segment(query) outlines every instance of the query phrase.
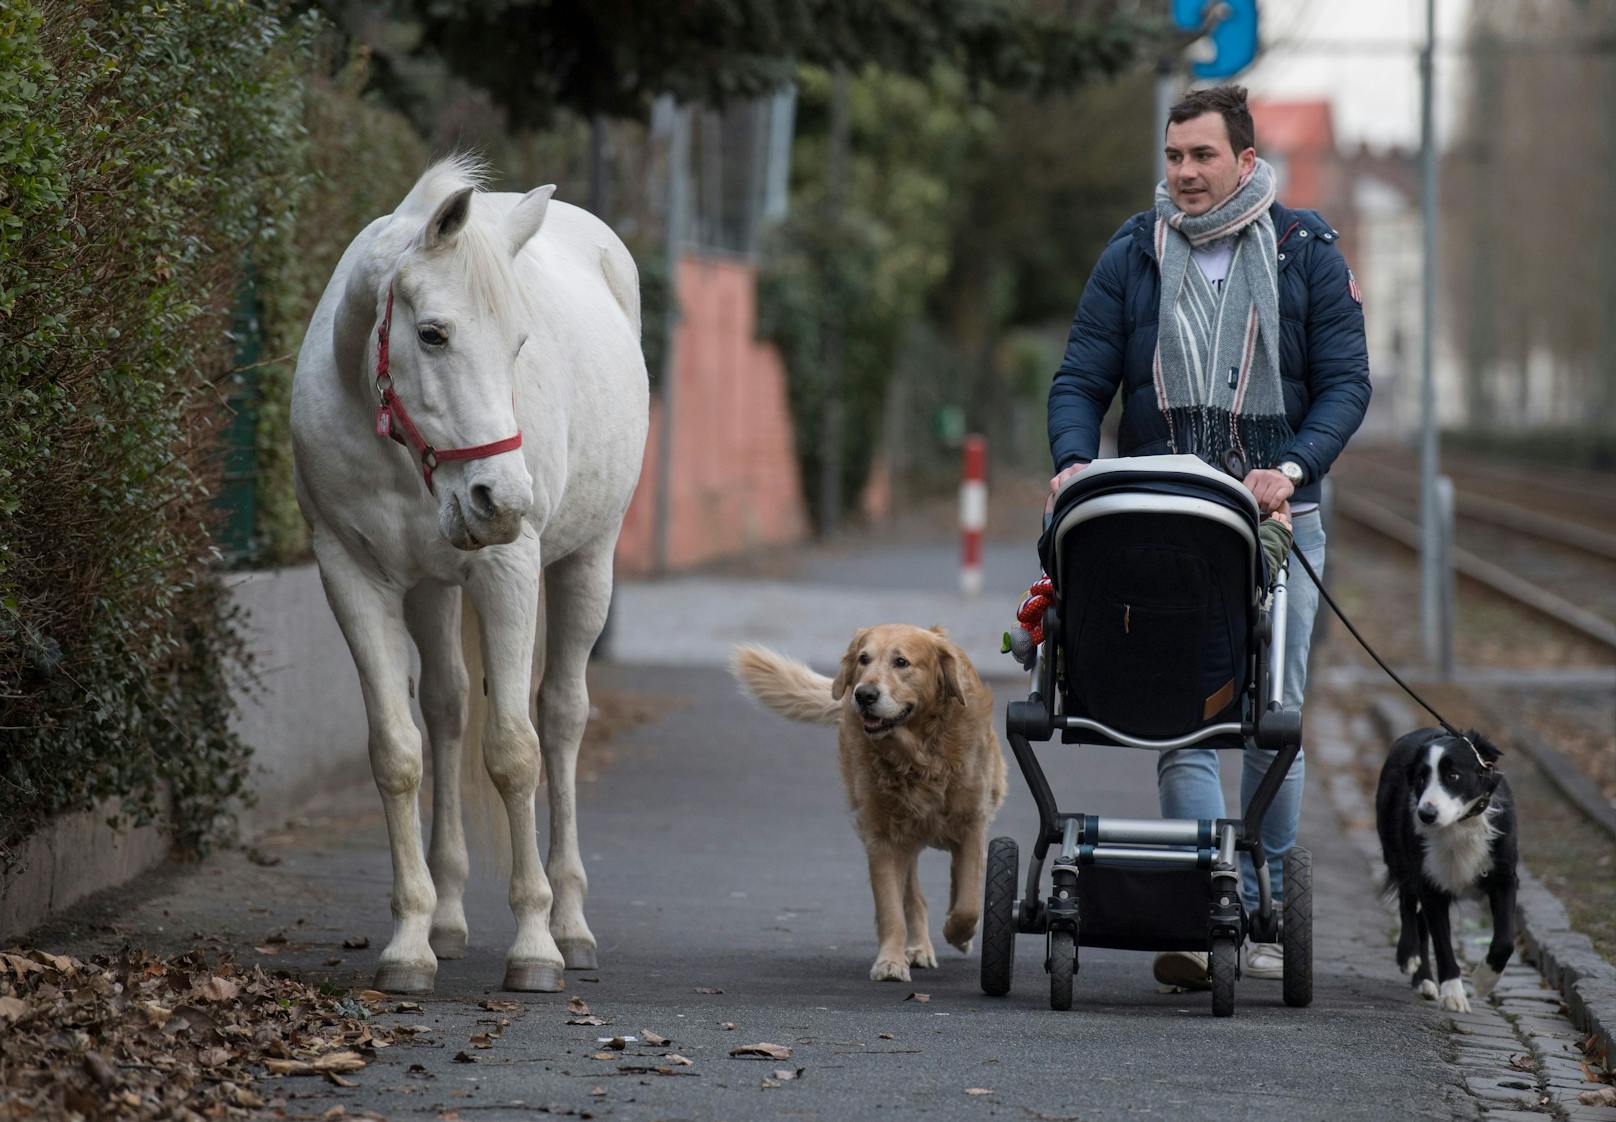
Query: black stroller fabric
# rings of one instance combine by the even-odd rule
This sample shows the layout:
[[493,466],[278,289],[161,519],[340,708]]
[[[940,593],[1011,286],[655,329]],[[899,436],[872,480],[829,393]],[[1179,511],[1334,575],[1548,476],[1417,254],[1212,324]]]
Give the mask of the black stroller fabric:
[[[1046,541],[1046,564],[1059,561],[1052,569],[1061,613],[1060,639],[1066,714],[1091,718],[1136,738],[1165,739],[1186,735],[1214,722],[1241,719],[1241,703],[1250,673],[1251,630],[1255,619],[1252,547],[1235,529],[1211,519],[1180,513],[1130,511],[1103,515],[1070,526],[1054,559],[1054,533]],[[1101,493],[1164,491],[1161,484],[1110,478]],[[1056,511],[1055,527],[1096,494],[1077,492]],[[1194,485],[1194,498],[1210,498],[1249,521],[1249,516],[1213,490]]]

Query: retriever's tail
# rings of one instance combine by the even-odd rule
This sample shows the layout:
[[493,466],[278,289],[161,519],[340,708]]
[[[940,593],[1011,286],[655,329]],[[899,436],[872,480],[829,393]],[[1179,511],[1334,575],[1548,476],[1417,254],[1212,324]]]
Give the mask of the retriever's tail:
[[737,645],[732,653],[730,667],[732,673],[756,699],[770,709],[790,719],[817,724],[835,724],[839,718],[842,705],[832,697],[832,679],[817,673],[802,662],[759,646]]

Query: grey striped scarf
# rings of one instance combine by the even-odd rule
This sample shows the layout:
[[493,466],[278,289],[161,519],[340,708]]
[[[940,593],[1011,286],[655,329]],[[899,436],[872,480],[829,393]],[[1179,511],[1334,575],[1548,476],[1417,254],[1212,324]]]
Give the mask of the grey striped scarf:
[[[1275,198],[1274,173],[1267,163],[1259,158],[1252,173],[1230,197],[1205,215],[1187,216],[1172,202],[1165,181],[1156,187],[1154,245],[1162,281],[1154,375],[1158,407],[1166,417],[1172,451],[1193,454],[1222,469],[1226,452],[1236,450],[1249,468],[1270,467],[1289,446],[1293,435],[1286,418],[1280,372],[1276,237],[1269,209]],[[1234,239],[1233,255],[1221,293],[1216,290],[1194,262],[1190,251],[1226,238]]]

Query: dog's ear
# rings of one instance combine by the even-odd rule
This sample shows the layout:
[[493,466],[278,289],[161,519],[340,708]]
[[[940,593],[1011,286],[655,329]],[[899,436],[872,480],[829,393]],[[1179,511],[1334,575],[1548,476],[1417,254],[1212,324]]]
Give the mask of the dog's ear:
[[965,700],[961,684],[959,659],[952,645],[945,640],[937,643],[940,678],[940,693],[944,700],[951,698],[963,704]]
[[872,628],[864,628],[855,633],[841,661],[840,671],[832,684],[832,700],[840,701],[848,689],[857,673],[857,659],[864,642]]

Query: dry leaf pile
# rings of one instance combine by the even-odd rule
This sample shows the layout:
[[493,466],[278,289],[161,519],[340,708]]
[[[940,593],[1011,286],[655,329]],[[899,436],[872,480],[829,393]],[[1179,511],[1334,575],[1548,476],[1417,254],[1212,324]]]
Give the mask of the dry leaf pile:
[[212,963],[200,950],[167,961],[140,950],[86,961],[36,950],[0,952],[0,1120],[67,1117],[72,1112],[91,1122],[250,1117],[280,1097],[278,1075],[314,1075],[351,1087],[342,1075],[360,1070],[377,1050],[411,1038],[418,1026],[383,1027],[369,1024],[370,1008],[385,996],[370,990],[352,996],[240,966],[227,957]]

